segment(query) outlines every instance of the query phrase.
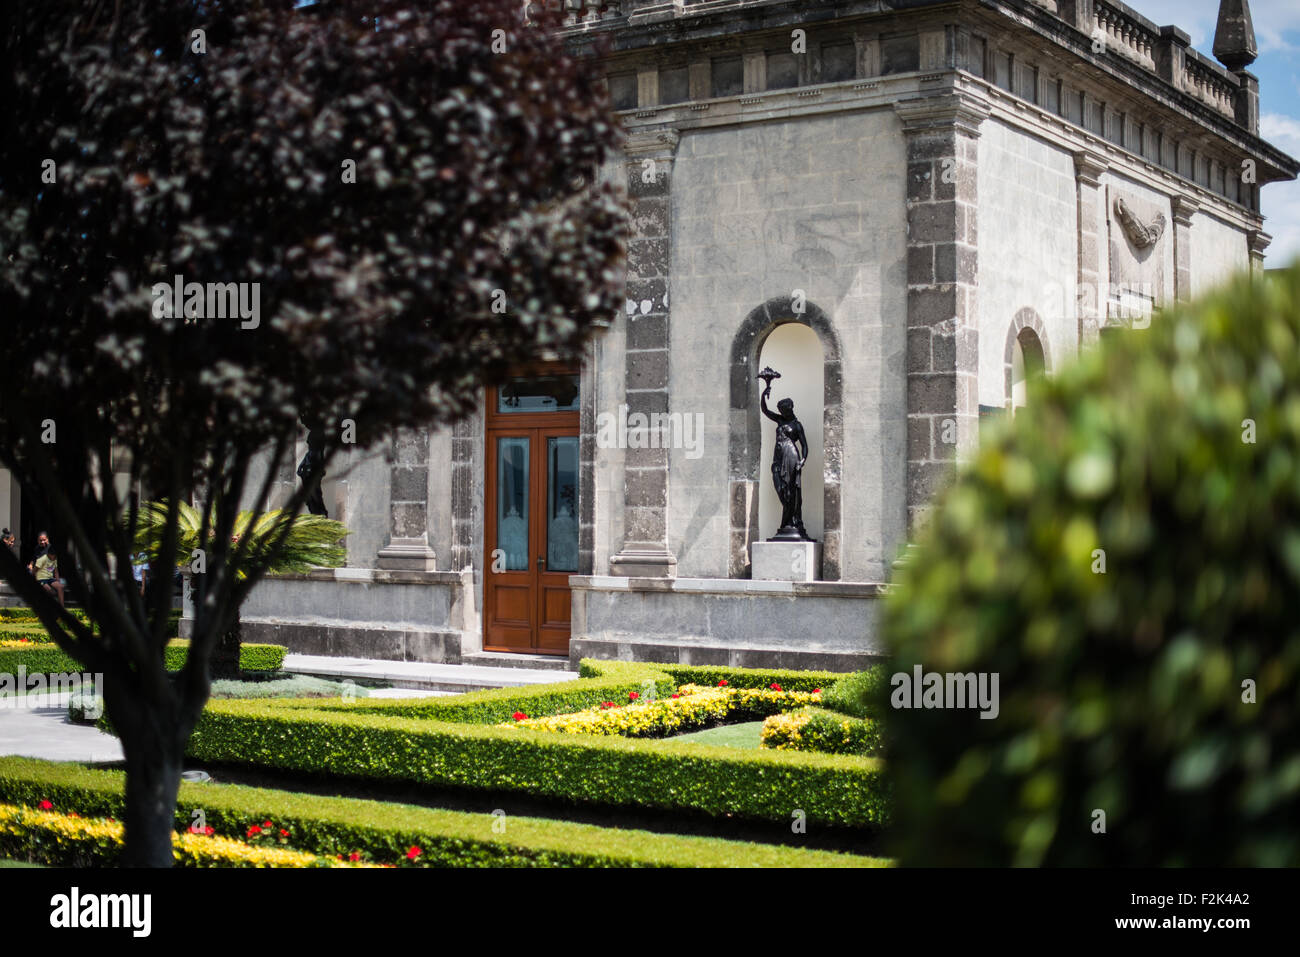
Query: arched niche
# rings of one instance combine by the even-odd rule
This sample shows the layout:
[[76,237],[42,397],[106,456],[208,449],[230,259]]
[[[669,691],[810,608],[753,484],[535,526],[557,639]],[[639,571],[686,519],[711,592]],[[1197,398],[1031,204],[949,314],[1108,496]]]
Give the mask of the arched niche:
[[1026,389],[1029,381],[1050,371],[1051,365],[1046,328],[1041,318],[1033,309],[1026,308],[1019,311],[1009,327],[1004,348],[1005,382],[1005,400],[1011,412],[1024,406]]
[[[821,342],[811,328],[799,323],[782,323],[769,331],[759,351],[758,368],[771,366],[781,373],[781,378],[774,380],[767,407],[777,413],[777,404],[787,397],[793,401],[795,414],[803,426],[809,445],[809,455],[802,474],[803,520],[807,533],[820,542],[824,536],[824,362]],[[759,517],[758,538],[771,537],[780,525],[782,507],[770,476],[776,436],[775,424],[766,419],[760,419],[760,444]]]
[[[769,537],[776,531],[761,524],[761,482],[771,483],[770,445],[764,461],[763,430],[774,426],[761,415],[759,403],[763,383],[757,379],[766,342],[776,329],[788,324],[799,324],[813,331],[821,348],[821,447],[823,464],[819,476],[821,488],[821,532],[808,531],[823,541],[822,580],[839,580],[841,563],[841,478],[843,443],[841,345],[828,315],[811,301],[796,302],[790,297],[774,297],[750,312],[742,322],[732,342],[731,361],[728,485],[730,509],[729,576],[737,579],[750,576],[750,546],[754,540]],[[771,407],[784,396],[785,369],[778,366],[784,377],[774,381]],[[808,470],[816,466],[811,460],[805,470],[804,491],[805,518],[809,515],[810,479]],[[795,411],[807,429],[809,412],[796,401]],[[769,355],[764,361],[786,363]]]

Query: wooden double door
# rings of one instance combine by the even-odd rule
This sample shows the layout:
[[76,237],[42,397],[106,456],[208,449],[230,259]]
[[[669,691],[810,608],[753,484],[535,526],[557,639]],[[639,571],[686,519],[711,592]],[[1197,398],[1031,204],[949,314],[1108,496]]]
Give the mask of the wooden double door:
[[485,505],[484,646],[485,650],[568,656],[571,622],[570,575],[578,573],[579,457],[578,373],[565,369],[546,369],[513,378],[488,394],[487,411]]

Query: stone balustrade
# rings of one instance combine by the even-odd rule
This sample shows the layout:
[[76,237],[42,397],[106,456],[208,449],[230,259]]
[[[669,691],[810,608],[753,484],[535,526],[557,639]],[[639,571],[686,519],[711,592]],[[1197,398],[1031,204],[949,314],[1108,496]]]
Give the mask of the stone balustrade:
[[1181,88],[1186,92],[1221,114],[1230,117],[1235,117],[1235,104],[1239,83],[1234,80],[1225,79],[1221,74],[1223,69],[1193,50],[1189,50],[1184,61],[1185,68]]
[[1094,37],[1105,37],[1106,49],[1148,70],[1156,71],[1155,51],[1159,38],[1158,32],[1149,28],[1121,6],[1098,2],[1094,9]]

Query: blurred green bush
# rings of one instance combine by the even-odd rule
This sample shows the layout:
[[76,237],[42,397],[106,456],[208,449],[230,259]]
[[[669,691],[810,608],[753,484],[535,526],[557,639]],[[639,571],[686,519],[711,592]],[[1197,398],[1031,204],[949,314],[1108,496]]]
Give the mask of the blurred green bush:
[[1147,330],[1125,332],[1030,391],[1028,408],[983,435],[979,452],[936,508],[887,598],[883,622],[895,672],[998,673],[1001,713],[985,721],[973,710],[890,709],[888,681],[876,693],[887,722],[887,763],[894,783],[894,851],[905,865],[1300,865],[1300,326],[1300,264],[1261,281],[1243,279],[1199,303],[1160,313]]

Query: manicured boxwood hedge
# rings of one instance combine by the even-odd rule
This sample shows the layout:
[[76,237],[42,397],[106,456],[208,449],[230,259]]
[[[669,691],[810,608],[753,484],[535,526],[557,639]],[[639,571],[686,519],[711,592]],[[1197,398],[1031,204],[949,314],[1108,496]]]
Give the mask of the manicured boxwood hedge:
[[[43,628],[34,612],[26,606],[0,608],[0,632],[16,626],[33,627],[44,632]],[[173,609],[169,611],[167,637],[176,637],[179,632],[179,622],[183,612],[179,609]],[[72,615],[84,623],[88,620],[85,612],[80,609],[70,609]]]
[[[436,866],[608,866],[817,867],[860,867],[887,864],[879,858],[700,837],[689,837],[525,817],[508,817],[502,833],[495,831],[493,815],[440,810],[397,804],[210,783],[181,785],[176,817],[177,829],[188,828],[197,809],[217,834],[241,838],[250,821],[269,819],[292,832],[294,848],[328,856],[359,851],[384,862],[400,857],[412,846],[419,846],[423,863]],[[56,808],[77,809],[81,815],[123,816],[123,773],[23,758],[0,758],[0,800],[34,806],[48,799]]]
[[43,643],[52,641],[44,627],[39,622],[17,621],[0,621],[0,641],[13,641],[24,640]]
[[[27,674],[79,673],[85,670],[83,666],[52,644],[34,645],[31,648],[0,648],[0,673],[16,674],[20,666],[24,667]],[[287,650],[284,646],[244,643],[241,649],[240,667],[246,671],[274,671],[280,668]],[[183,669],[188,650],[188,639],[170,641],[165,650],[165,662],[168,670],[177,671]]]
[[877,719],[883,716],[880,712],[881,690],[889,686],[889,673],[884,665],[878,665],[863,671],[842,677],[823,696],[823,707],[863,719]]
[[[124,826],[115,820],[66,814],[0,802],[0,856],[60,867],[109,867],[117,865],[124,847]],[[232,838],[178,833],[173,837],[173,853],[176,866],[194,868],[229,867],[343,867],[348,865],[335,859],[281,847],[252,845]]]
[[765,720],[761,735],[761,746],[765,748],[838,754],[877,755],[881,753],[882,743],[880,726],[875,720],[859,718],[818,707],[806,707],[795,711],[771,716]]
[[803,811],[810,823],[860,828],[878,826],[887,820],[887,801],[881,763],[877,759],[770,751],[752,751],[677,742],[557,734],[409,717],[377,705],[321,705],[313,701],[210,701],[188,745],[190,758],[301,772],[519,793],[583,804],[647,807],[788,822],[795,811]]
[[679,684],[695,684],[716,686],[720,680],[726,680],[729,686],[739,688],[769,688],[774,682],[787,691],[803,691],[828,690],[838,681],[846,677],[843,673],[776,669],[753,669],[718,666],[697,666],[666,663],[644,663],[583,659],[580,663],[579,674],[584,677],[612,676],[621,674],[638,675],[649,669],[668,674]]
[[470,724],[494,724],[511,720],[514,714],[521,711],[532,718],[573,712],[596,706],[607,700],[627,701],[629,691],[644,693],[651,688],[658,697],[668,696],[675,690],[677,682],[664,672],[642,666],[633,670],[619,671],[608,676],[545,684],[529,687],[510,687],[484,690],[443,698],[378,701],[361,704],[317,705],[323,710],[337,709],[351,714],[366,713]]

